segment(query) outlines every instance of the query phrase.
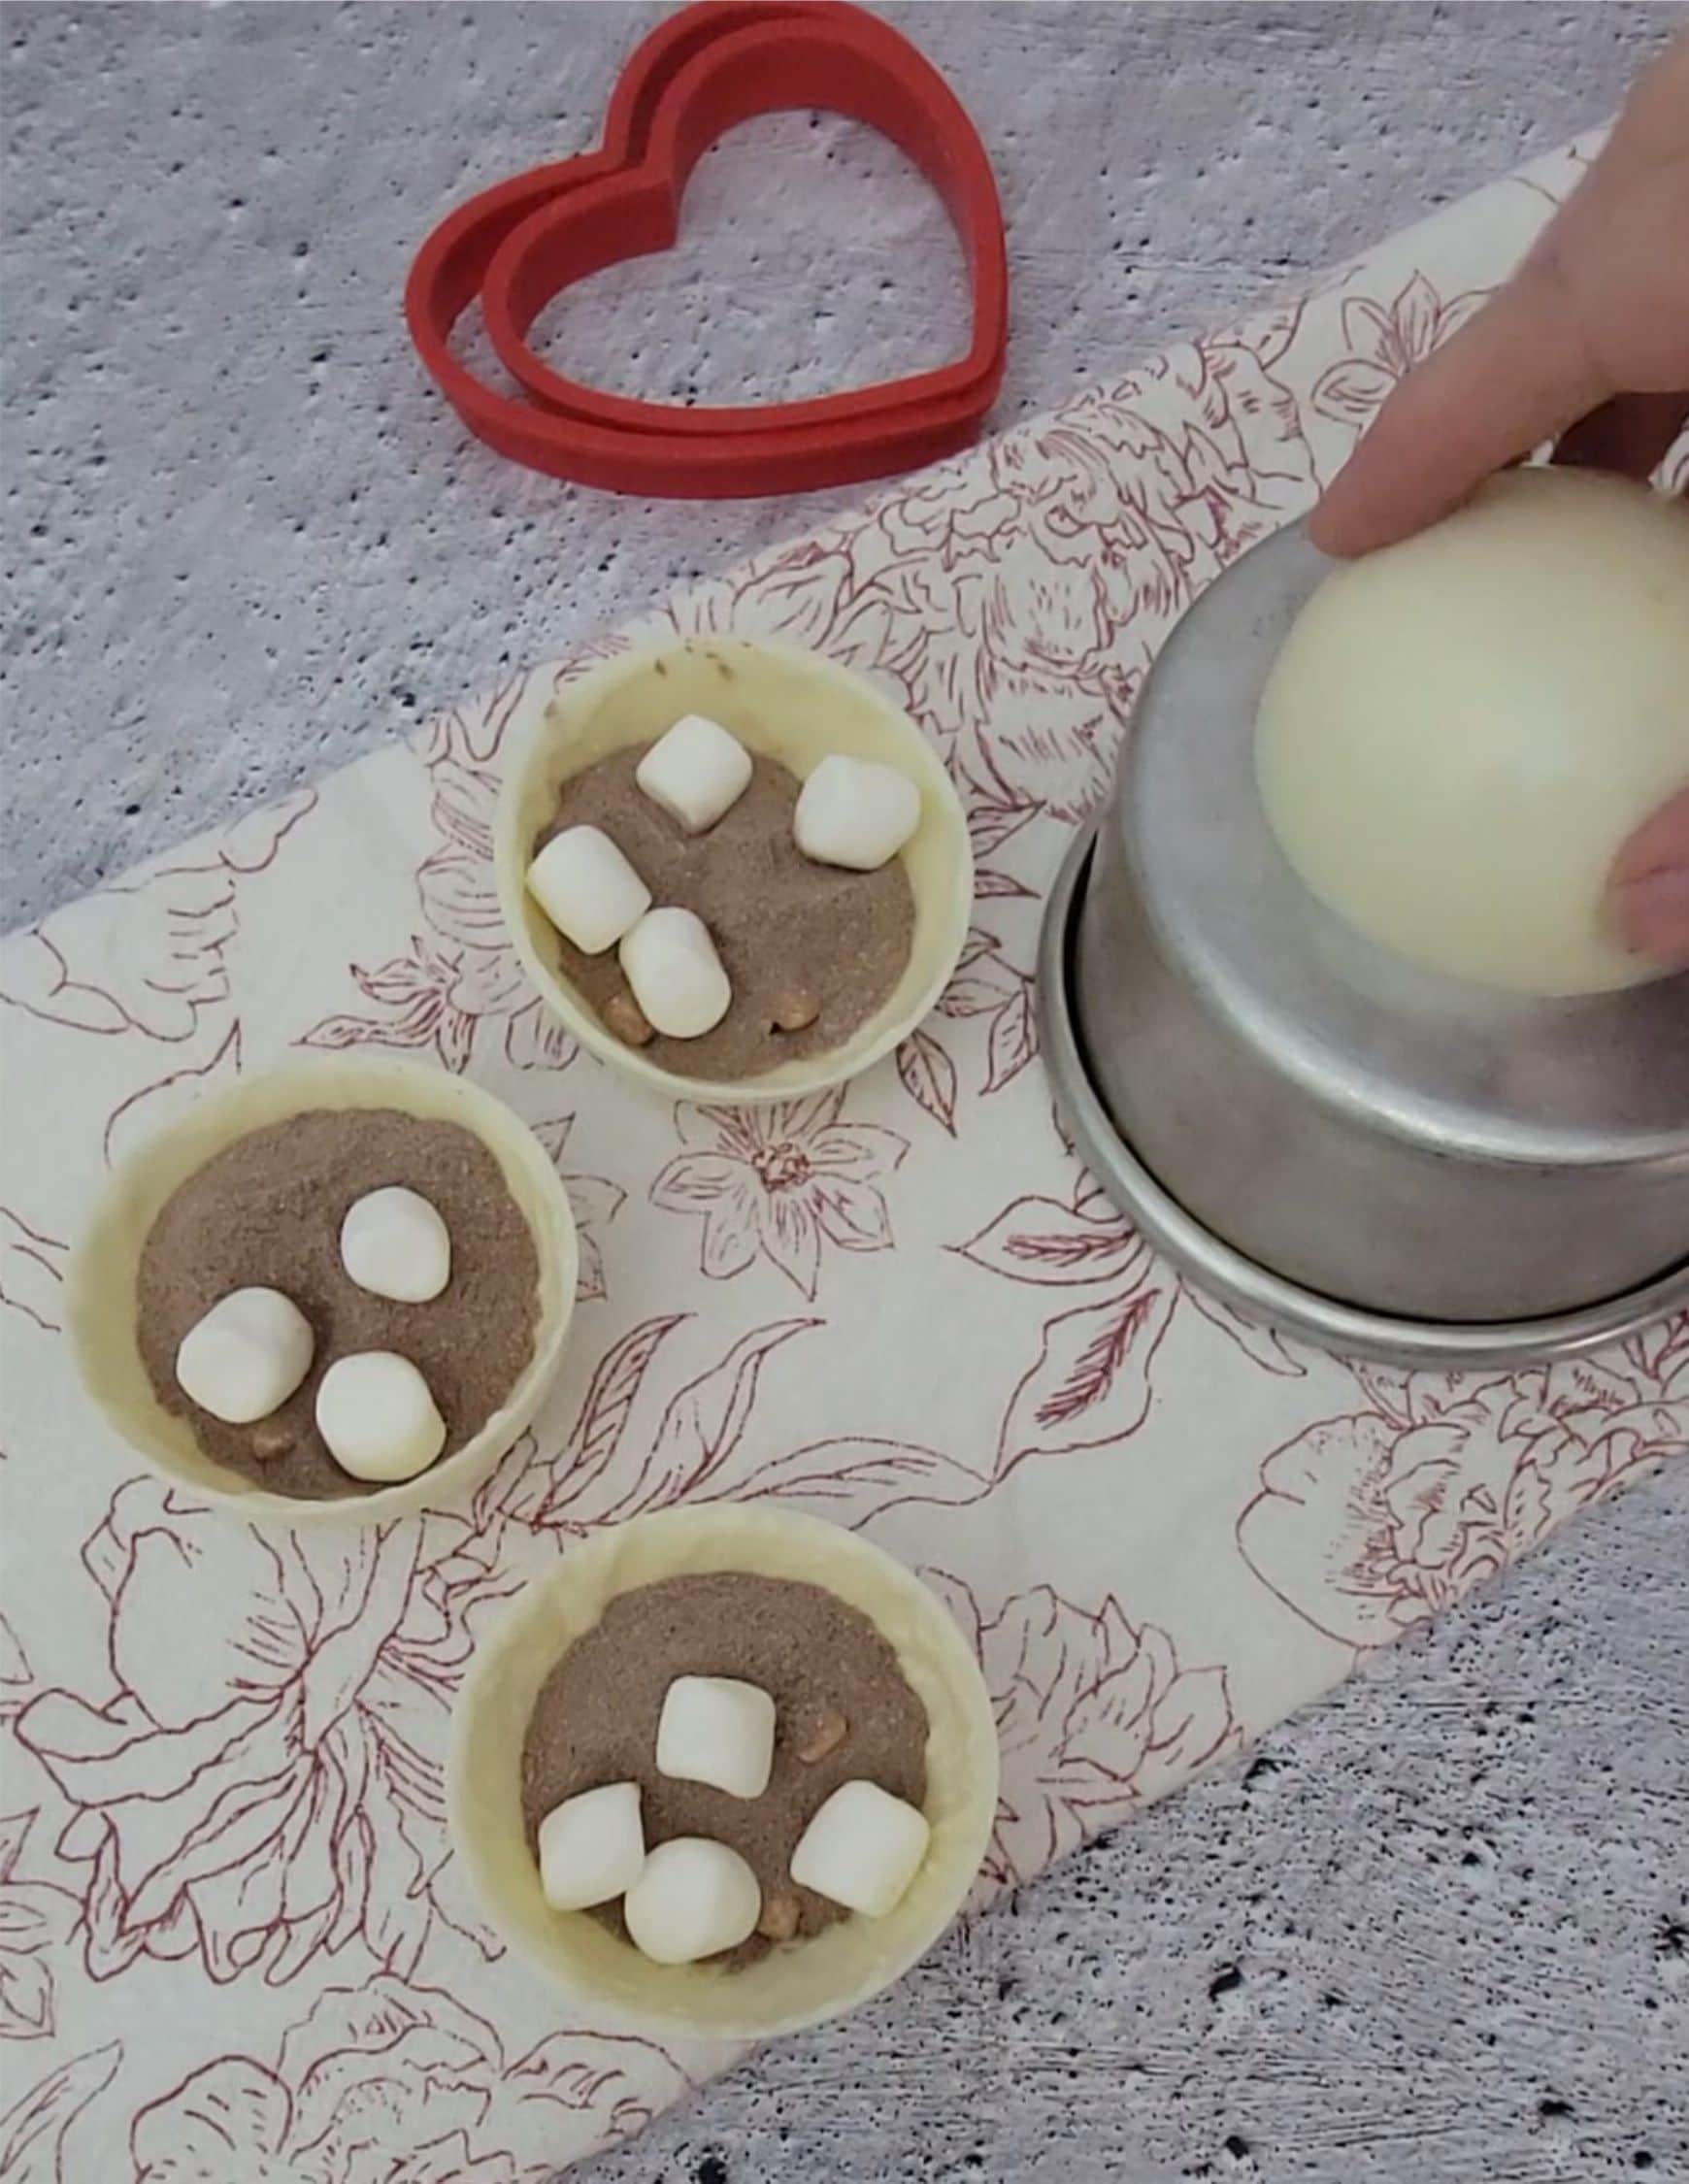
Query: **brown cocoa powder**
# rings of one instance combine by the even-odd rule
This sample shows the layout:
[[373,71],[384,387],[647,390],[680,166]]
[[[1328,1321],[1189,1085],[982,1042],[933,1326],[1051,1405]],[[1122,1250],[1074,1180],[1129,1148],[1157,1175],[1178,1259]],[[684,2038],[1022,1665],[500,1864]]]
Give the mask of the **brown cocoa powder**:
[[[796,1902],[795,1936],[811,1937],[846,1913],[790,1879],[790,1858],[814,1812],[844,1782],[864,1777],[918,1807],[925,1802],[928,1717],[904,1676],[894,1650],[868,1617],[820,1586],[742,1572],[663,1579],[613,1599],[598,1624],[572,1644],[542,1687],[527,1729],[521,1766],[522,1809],[527,1840],[537,1849],[539,1824],[557,1803],[585,1790],[623,1780],[639,1783],[647,1847],[679,1836],[702,1835],[727,1843],[748,1861],[780,1928]],[[741,1678],[767,1691],[778,1709],[773,1770],[764,1796],[745,1802],[704,1784],[669,1779],[655,1770],[656,1732],[664,1697],[675,1677],[693,1674]],[[734,1967],[756,1961],[772,1943],[763,1934],[724,1960]],[[592,1914],[625,1939],[619,1903]]]
[[[638,787],[634,775],[649,745],[621,749],[562,783],[556,819],[535,840],[534,853],[565,827],[588,823],[606,833],[628,858],[659,906],[688,908],[708,925],[733,988],[733,1003],[719,1026],[695,1041],[654,1035],[640,1050],[664,1070],[717,1082],[756,1077],[789,1061],[831,1051],[845,1042],[891,995],[909,961],[914,926],[914,897],[901,858],[866,876],[812,863],[798,850],[791,826],[800,785],[789,770],[759,756],[745,792],[712,829],[690,837]],[[627,992],[615,949],[589,958],[559,936],[563,973],[614,1031],[615,1000]]]
[[[472,1132],[455,1123],[422,1119],[395,1109],[313,1109],[249,1134],[218,1153],[179,1187],[156,1216],[143,1248],[138,1282],[138,1340],[143,1361],[160,1405],[189,1421],[206,1455],[273,1492],[308,1499],[339,1498],[374,1490],[337,1466],[315,1428],[316,1385],[334,1358],[362,1349],[393,1349],[421,1370],[447,1429],[444,1456],[462,1447],[505,1400],[532,1355],[538,1309],[538,1257],[532,1234],[492,1154]],[[307,1379],[281,1409],[253,1425],[226,1425],[194,1406],[175,1381],[175,1356],[183,1335],[221,1296],[248,1285],[273,1287],[289,1296],[311,1324],[316,1344]],[[425,1304],[405,1304],[372,1295],[354,1284],[340,1262],[339,1237],[345,1213],[364,1193],[389,1185],[409,1186],[435,1205],[451,1236],[451,1276],[441,1297]]]

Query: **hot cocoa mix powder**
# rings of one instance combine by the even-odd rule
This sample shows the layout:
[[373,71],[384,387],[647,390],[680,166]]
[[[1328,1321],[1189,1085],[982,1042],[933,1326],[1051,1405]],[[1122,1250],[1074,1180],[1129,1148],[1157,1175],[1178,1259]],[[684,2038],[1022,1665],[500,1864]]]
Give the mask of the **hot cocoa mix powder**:
[[[314,1109],[251,1133],[219,1153],[182,1184],[160,1210],[144,1244],[138,1281],[138,1345],[154,1391],[164,1408],[190,1421],[204,1453],[272,1492],[315,1500],[373,1491],[336,1465],[315,1429],[316,1385],[334,1358],[367,1348],[397,1351],[421,1370],[447,1429],[442,1460],[464,1445],[508,1396],[531,1358],[538,1311],[538,1259],[532,1234],[493,1156],[471,1130],[388,1109]],[[316,1344],[308,1377],[281,1410],[252,1425],[228,1425],[196,1408],[175,1381],[175,1357],[182,1337],[218,1298],[244,1285],[272,1287],[287,1294],[311,1324]],[[348,1207],[367,1192],[389,1185],[407,1185],[436,1207],[451,1238],[451,1275],[444,1294],[427,1304],[406,1304],[372,1295],[354,1284],[340,1262],[339,1232]]]
[[[901,858],[869,875],[814,864],[798,851],[792,829],[800,783],[788,770],[758,755],[748,788],[713,828],[691,838],[638,787],[634,775],[649,745],[621,749],[562,783],[557,817],[534,843],[534,853],[565,827],[590,823],[610,837],[633,865],[658,906],[691,909],[708,925],[733,988],[733,1003],[719,1026],[697,1040],[655,1037],[640,1050],[659,1067],[714,1082],[753,1077],[789,1061],[834,1050],[888,1000],[909,962],[914,926],[913,895]],[[596,1011],[626,989],[615,948],[589,958],[559,935],[562,972]],[[791,1001],[807,995],[818,1010],[811,1023],[795,1031],[778,1028]]]
[[[848,1914],[789,1879],[789,1861],[814,1812],[844,1782],[864,1777],[919,1808],[926,1796],[927,1711],[905,1679],[893,1649],[869,1619],[822,1587],[748,1573],[676,1576],[613,1599],[598,1624],[573,1644],[540,1690],[527,1732],[520,1770],[526,1838],[536,1851],[540,1822],[559,1802],[586,1790],[625,1780],[639,1784],[647,1848],[679,1836],[701,1835],[724,1842],[746,1858],[763,1889],[765,1915],[777,1902],[796,1910],[796,1936],[810,1937]],[[767,1691],[778,1706],[777,1734],[771,1781],[762,1798],[745,1802],[704,1784],[672,1780],[655,1770],[656,1733],[664,1696],[675,1677],[694,1674],[744,1679]],[[722,1961],[737,1968],[766,1954],[770,1941],[755,1937]],[[591,1913],[625,1940],[620,1904]]]

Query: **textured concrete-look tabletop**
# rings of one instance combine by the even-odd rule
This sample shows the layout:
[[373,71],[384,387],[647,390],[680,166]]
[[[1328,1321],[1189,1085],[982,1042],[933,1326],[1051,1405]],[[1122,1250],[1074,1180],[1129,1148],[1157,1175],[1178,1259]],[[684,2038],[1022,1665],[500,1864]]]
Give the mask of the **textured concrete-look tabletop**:
[[[817,519],[838,497],[719,508],[616,503],[513,471],[464,439],[418,374],[396,312],[408,253],[442,207],[492,177],[590,141],[616,63],[655,12],[646,8],[370,5],[132,9],[6,8],[5,924],[33,916],[187,833],[342,763],[518,661],[558,653],[684,579]],[[1679,1473],[1585,1518],[1502,1586],[1378,1663],[1235,1769],[1161,1807],[945,1946],[894,1995],[843,2028],[765,2054],[593,2172],[618,2184],[1010,2179],[1136,2184],[1152,2161],[1184,2177],[1328,2184],[1568,2184],[1689,2178],[1689,1478]],[[994,150],[1011,224],[1018,317],[1004,418],[1256,303],[1599,117],[1683,11],[1662,6],[1371,5],[890,8],[951,76]],[[689,255],[604,276],[571,313],[571,357],[646,392],[769,390],[881,374],[944,344],[961,323],[961,287],[941,217],[898,157],[856,130],[792,118],[758,124],[706,161],[689,203]]]

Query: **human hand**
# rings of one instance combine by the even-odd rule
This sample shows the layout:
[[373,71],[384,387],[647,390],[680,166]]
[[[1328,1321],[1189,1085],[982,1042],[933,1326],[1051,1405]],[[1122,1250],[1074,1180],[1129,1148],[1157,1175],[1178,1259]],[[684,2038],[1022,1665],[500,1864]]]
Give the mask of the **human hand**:
[[[1459,332],[1399,384],[1313,513],[1308,530],[1316,546],[1335,556],[1355,556],[1411,535],[1458,506],[1488,475],[1552,441],[1556,459],[1648,478],[1689,421],[1689,35],[1684,35],[1641,77],[1602,153],[1512,278]],[[1689,794],[1688,788],[1664,808],[1621,851],[1612,875],[1612,908],[1628,944],[1662,961],[1689,965]]]

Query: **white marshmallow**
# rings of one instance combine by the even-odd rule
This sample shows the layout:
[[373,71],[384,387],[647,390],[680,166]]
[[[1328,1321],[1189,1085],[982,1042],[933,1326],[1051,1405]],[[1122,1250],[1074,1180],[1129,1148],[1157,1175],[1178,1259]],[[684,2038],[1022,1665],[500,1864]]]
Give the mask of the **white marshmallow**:
[[289,1298],[273,1288],[254,1286],[233,1290],[214,1304],[182,1340],[175,1362],[177,1383],[198,1407],[227,1424],[248,1424],[273,1413],[294,1392],[309,1372],[315,1342],[310,1324]]
[[791,1858],[790,1871],[793,1881],[856,1913],[877,1918],[888,1914],[903,1898],[926,1856],[932,1831],[921,1812],[868,1780],[844,1782],[816,1811]]
[[622,1910],[630,1937],[641,1952],[658,1964],[689,1964],[739,1947],[754,1931],[761,1912],[761,1891],[752,1869],[739,1853],[714,1839],[694,1837],[674,1838],[650,1850],[639,1878],[626,1895]]
[[732,1002],[732,987],[705,923],[692,911],[679,908],[661,908],[649,911],[621,942],[619,961],[641,1009],[655,1031],[679,1040],[702,1036],[721,1021]]
[[913,836],[921,820],[921,794],[915,782],[895,768],[835,753],[823,759],[804,782],[794,813],[794,833],[799,849],[811,860],[855,871],[872,872],[884,866]]
[[635,772],[638,786],[688,834],[697,835],[712,827],[739,799],[752,778],[753,758],[728,730],[704,715],[688,714],[675,724],[647,751]]
[[651,894],[617,844],[597,827],[581,825],[564,829],[547,843],[528,868],[526,886],[553,926],[586,955],[598,955],[609,949],[635,926],[650,908]]
[[317,1429],[332,1457],[347,1472],[360,1479],[388,1482],[414,1477],[436,1460],[445,1443],[447,1430],[421,1372],[408,1359],[388,1351],[364,1351],[335,1359],[317,1387],[315,1412]]
[[766,1789],[771,1775],[777,1721],[776,1702],[760,1687],[743,1680],[703,1676],[681,1676],[670,1683],[659,1718],[655,1754],[658,1771],[671,1778],[702,1782],[745,1801],[759,1798]]
[[445,1222],[435,1207],[418,1193],[401,1186],[388,1186],[365,1194],[349,1208],[341,1226],[340,1252],[345,1271],[355,1284],[373,1294],[400,1302],[420,1303],[435,1299],[448,1286],[452,1243]]
[[637,1883],[646,1859],[638,1784],[623,1781],[580,1793],[557,1804],[542,1820],[537,1836],[542,1887],[546,1903],[557,1910],[578,1910],[595,1907],[624,1895]]

